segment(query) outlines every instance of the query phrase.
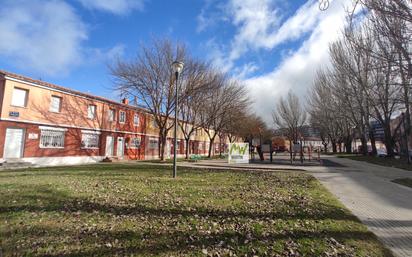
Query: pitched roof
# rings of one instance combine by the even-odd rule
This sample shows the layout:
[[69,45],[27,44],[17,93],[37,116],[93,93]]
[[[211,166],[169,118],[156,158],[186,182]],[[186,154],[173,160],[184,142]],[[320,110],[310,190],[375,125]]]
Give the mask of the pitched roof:
[[149,112],[144,108],[125,104],[106,98],[89,94],[78,91],[68,88],[57,85],[40,80],[36,80],[25,76],[2,70],[0,70],[0,77],[1,75],[7,79],[7,77],[15,79],[34,84],[46,87],[57,90],[84,97],[96,100],[105,102],[110,104],[117,105],[130,109],[134,109],[146,112]]

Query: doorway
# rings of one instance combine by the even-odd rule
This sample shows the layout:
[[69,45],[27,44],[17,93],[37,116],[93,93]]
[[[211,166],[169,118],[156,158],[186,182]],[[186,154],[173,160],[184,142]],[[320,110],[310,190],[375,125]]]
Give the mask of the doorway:
[[3,155],[5,159],[22,158],[23,148],[24,133],[24,129],[16,128],[7,128],[6,131],[5,141],[4,148],[4,155]]
[[122,137],[118,137],[117,140],[117,157],[122,158],[124,155],[124,138]]
[[113,156],[114,141],[112,136],[107,136],[106,139],[106,146],[105,155],[109,157]]

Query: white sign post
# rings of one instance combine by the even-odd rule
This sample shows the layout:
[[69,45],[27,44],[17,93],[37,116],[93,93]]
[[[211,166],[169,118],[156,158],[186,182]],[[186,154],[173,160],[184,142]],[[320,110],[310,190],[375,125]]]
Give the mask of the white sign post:
[[230,143],[229,145],[228,162],[229,164],[248,163],[249,163],[249,143]]

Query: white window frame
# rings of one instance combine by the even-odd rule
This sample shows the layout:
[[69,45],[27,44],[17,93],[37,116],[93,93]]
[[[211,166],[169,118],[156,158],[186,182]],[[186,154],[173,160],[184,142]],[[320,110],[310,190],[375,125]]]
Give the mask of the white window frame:
[[[39,148],[44,148],[63,149],[65,144],[65,133],[68,129],[62,128],[40,126],[40,133]],[[48,144],[45,144],[44,140],[51,141],[49,142],[45,142]],[[57,140],[59,140],[62,142],[57,142]]]
[[[96,118],[97,108],[97,106],[93,104],[89,104],[87,108],[87,115],[88,119],[92,119],[92,120]],[[93,111],[93,112],[91,111],[92,109]],[[90,108],[93,107],[95,108]]]
[[[124,111],[119,111],[119,123],[125,124],[124,123],[126,122],[126,112]],[[124,115],[122,120],[122,113]]]
[[159,139],[157,138],[149,138],[148,149],[158,149],[159,141]]
[[115,109],[109,109],[108,116],[108,118],[109,122],[113,122],[115,121],[116,111]]
[[[141,145],[141,137],[132,137],[131,136],[130,141],[128,145],[128,148],[133,149],[140,149]],[[136,143],[131,143],[134,141],[137,140],[139,143],[137,147]]]
[[[13,89],[11,102],[11,106],[16,107],[27,107],[28,98],[29,90],[23,88],[15,87]],[[23,103],[24,104],[20,104],[21,100],[17,98],[18,96],[17,92],[15,91],[20,91],[25,93]]]
[[[50,107],[49,111],[57,113],[60,113],[61,112],[62,98],[63,97],[53,95],[52,94],[50,103]],[[58,110],[52,109],[55,107],[54,104],[54,99],[58,99],[59,101],[58,106]]]
[[[101,133],[97,131],[94,131],[82,130],[81,147],[83,149],[99,149],[100,145],[100,135]],[[87,143],[85,144],[84,145],[84,141],[91,138],[92,137],[96,137],[93,139],[97,140],[97,146],[89,146],[91,145]]]
[[135,113],[134,115],[134,119],[133,120],[134,126],[139,126],[140,120],[139,120],[140,118],[139,114]]
[[[177,145],[176,150],[179,151],[180,151],[180,146],[181,140],[179,139],[177,139]],[[174,146],[174,138],[172,141],[172,142]]]

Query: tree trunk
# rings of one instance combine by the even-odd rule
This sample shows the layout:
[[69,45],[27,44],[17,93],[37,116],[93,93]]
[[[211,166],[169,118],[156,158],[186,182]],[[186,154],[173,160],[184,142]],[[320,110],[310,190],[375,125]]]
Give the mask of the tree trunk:
[[345,150],[347,154],[353,153],[352,152],[352,141],[349,137],[345,139],[345,144],[344,142],[345,148]]
[[367,140],[365,136],[362,136],[361,139],[361,143],[362,153],[365,157],[368,153],[368,151]]
[[185,151],[185,157],[188,161],[189,157],[189,150],[190,140],[190,136],[189,138],[185,138],[185,142],[186,146]]
[[161,135],[160,133],[160,143],[159,156],[161,161],[164,161],[165,159],[165,147],[167,139],[166,135],[162,133]]
[[324,147],[324,149],[325,155],[327,153],[328,149],[327,144],[328,146],[328,144],[324,142],[325,143],[322,143]]
[[331,140],[332,147],[332,151],[333,153],[337,153],[337,145],[335,140]]
[[222,137],[219,137],[219,155],[221,158],[222,154],[222,148],[221,150],[222,142]]
[[374,134],[371,128],[369,131],[369,136],[371,141],[372,151],[372,156],[376,156],[377,154],[376,142]]
[[290,144],[290,163],[292,164],[293,163],[293,159],[292,146],[292,142],[293,141],[289,140]]
[[394,155],[394,148],[395,142],[394,142],[390,128],[390,124],[386,124],[385,126],[384,133],[384,142],[388,158],[389,157],[393,157]]
[[213,145],[215,137],[211,138],[210,139],[208,153],[208,158],[211,158],[212,150]]

